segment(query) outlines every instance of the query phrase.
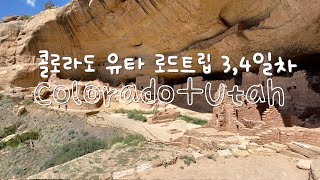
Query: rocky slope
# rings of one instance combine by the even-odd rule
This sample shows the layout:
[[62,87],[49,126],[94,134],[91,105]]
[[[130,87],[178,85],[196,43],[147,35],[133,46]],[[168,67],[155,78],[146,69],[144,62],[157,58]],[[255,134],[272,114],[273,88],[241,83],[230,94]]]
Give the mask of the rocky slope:
[[[155,64],[154,54],[159,53],[170,55],[175,54],[195,57],[200,52],[212,54],[214,71],[219,72],[223,71],[221,55],[228,55],[234,60],[232,65],[236,67],[243,55],[249,56],[256,52],[266,52],[271,51],[276,56],[293,57],[306,54],[315,54],[320,52],[320,2],[316,0],[267,0],[263,1],[247,0],[227,0],[223,1],[213,0],[74,0],[62,8],[47,10],[27,20],[18,20],[0,23],[0,60],[2,79],[0,86],[4,88],[11,83],[20,86],[33,85],[39,81],[37,65],[39,55],[37,51],[45,49],[52,53],[56,53],[62,56],[71,56],[80,59],[87,54],[95,54],[95,62],[105,62],[108,54],[113,52],[118,53],[121,59],[128,57],[142,57],[146,62],[146,66],[141,70],[120,73],[120,75],[111,77],[104,67],[98,67],[100,73],[94,74],[85,74],[81,68],[77,70],[63,71],[60,76],[64,78],[97,77],[110,82],[118,82],[133,78],[137,75],[147,75],[154,74]],[[20,69],[26,71],[29,75],[14,75]],[[194,63],[194,67],[198,73],[202,73],[202,67]],[[168,78],[177,77],[176,74],[164,74]],[[5,67],[14,67],[8,74]],[[25,70],[25,64],[35,67]],[[187,74],[177,74],[183,76]]]

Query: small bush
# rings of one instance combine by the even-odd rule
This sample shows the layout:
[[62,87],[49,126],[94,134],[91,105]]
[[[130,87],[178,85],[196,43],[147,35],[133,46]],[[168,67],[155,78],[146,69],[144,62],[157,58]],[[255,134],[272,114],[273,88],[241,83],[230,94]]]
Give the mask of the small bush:
[[122,136],[113,138],[111,141],[111,145],[112,145],[116,143],[124,143],[122,144],[127,145],[136,146],[142,142],[146,141],[146,138],[144,136],[140,135],[129,135],[125,137]]
[[186,121],[186,122],[198,125],[206,125],[208,122],[205,120],[193,117],[187,116],[188,115],[184,115],[180,116],[182,120]]
[[6,105],[4,106],[8,107],[14,103],[13,99],[9,96],[8,95],[4,95],[1,99],[0,104],[1,106]]
[[115,110],[115,113],[128,114],[126,113],[134,112],[142,114],[153,114],[152,111],[146,111],[134,109],[135,110],[130,110],[122,108]]
[[129,112],[130,111],[122,108],[119,109],[117,109],[116,108],[115,113],[125,114]]
[[139,121],[146,122],[147,120],[147,118],[140,112],[136,110],[134,110],[129,112],[128,112],[127,116],[129,119],[133,119]]
[[0,150],[6,147],[6,143],[0,142]]
[[23,15],[20,17],[24,20],[30,19],[32,17],[28,15]]
[[48,1],[47,4],[46,2],[44,6],[45,10],[54,8],[54,3],[53,5],[52,1]]
[[141,142],[142,142],[146,141],[145,137],[141,135],[131,135],[127,136],[125,139],[124,137],[123,143],[127,145],[133,145],[133,146],[137,145]]
[[196,161],[194,157],[192,156],[185,156],[183,157],[184,161],[184,165],[185,164],[188,166],[190,166],[191,163],[196,163]]
[[24,99],[22,102],[23,105],[29,105],[33,103],[33,101],[29,99]]
[[122,136],[118,136],[114,137],[111,141],[111,145],[118,143],[122,143],[124,141],[124,137]]
[[16,147],[17,146],[22,142],[20,135],[16,135],[15,137],[6,142],[6,146]]
[[2,137],[10,136],[8,135],[15,134],[16,133],[17,127],[16,125],[11,125],[13,126],[10,126],[6,128],[4,128],[4,136]]
[[32,132],[26,132],[21,134],[20,137],[22,142],[24,142],[28,140],[37,140],[39,138],[39,134],[38,132],[34,132],[30,131]]
[[69,130],[68,133],[70,135],[74,135],[75,134],[75,130]]
[[5,136],[5,131],[2,129],[0,129],[0,138],[4,138]]
[[84,136],[88,136],[86,135],[90,134],[86,131],[82,131],[82,135]]

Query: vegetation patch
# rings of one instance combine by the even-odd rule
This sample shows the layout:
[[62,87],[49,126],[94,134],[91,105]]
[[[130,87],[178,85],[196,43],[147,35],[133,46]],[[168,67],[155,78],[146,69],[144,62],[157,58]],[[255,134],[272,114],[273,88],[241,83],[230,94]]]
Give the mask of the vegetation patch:
[[121,108],[115,111],[116,113],[127,114],[127,116],[129,119],[133,119],[139,121],[146,122],[147,120],[146,116],[144,115],[147,114],[152,114],[152,112],[150,111],[145,111],[139,110],[133,109],[135,110],[129,110]]
[[137,121],[139,121],[146,122],[147,120],[146,116],[145,116],[141,113],[138,111],[132,110],[134,111],[129,112],[127,115],[127,116],[129,119],[133,119]]
[[151,111],[146,111],[134,109],[135,110],[130,110],[122,108],[115,110],[115,113],[128,114],[126,113],[132,112],[136,112],[142,114],[153,114],[153,112]]
[[3,95],[3,96],[0,101],[0,106],[2,106],[6,108],[7,108],[13,105],[14,101],[13,100],[10,96],[6,95]]
[[37,132],[23,132],[25,133],[15,135],[14,137],[5,143],[1,143],[0,148],[1,149],[2,149],[8,146],[15,147],[19,145],[21,143],[23,143],[29,140],[37,140],[39,137],[39,133]]
[[22,102],[23,105],[29,105],[33,103],[33,101],[29,99],[24,99]]
[[36,132],[30,131],[32,132],[25,132],[21,134],[20,135],[21,141],[24,142],[28,140],[35,140],[39,139],[39,134],[40,133]]
[[94,137],[88,137],[84,139],[79,139],[78,141],[69,143],[57,149],[52,158],[45,162],[43,169],[47,169],[51,167],[56,166],[77,158],[100,149],[106,149],[110,148],[113,144],[117,143],[121,143],[127,146],[136,146],[143,142],[147,140],[141,135],[129,135],[124,137],[120,136],[113,138],[109,144],[106,142]]
[[20,18],[21,16],[22,20],[26,20],[31,19],[31,16],[27,15],[21,15]]
[[194,157],[192,156],[186,156],[182,157],[182,158],[184,162],[184,164],[187,164],[185,165],[190,166],[191,163],[196,163],[196,161]]
[[95,151],[101,149],[108,147],[107,143],[97,138],[93,137],[89,137],[87,138],[78,140],[78,141],[66,144],[57,150],[53,157],[46,162],[45,161],[44,167],[45,169],[62,164],[66,162]]
[[140,135],[129,135],[124,137],[122,136],[116,137],[112,139],[111,144],[112,145],[117,143],[121,143],[125,145],[133,146],[137,146],[138,145],[142,142],[145,142],[146,140],[146,138],[144,136]]
[[8,136],[16,133],[17,126],[16,125],[12,125],[12,126],[7,127],[3,129],[0,128],[0,138],[4,138]]
[[185,115],[180,116],[181,119],[189,123],[195,124],[198,125],[206,125],[208,122],[207,121],[202,119],[189,116]]

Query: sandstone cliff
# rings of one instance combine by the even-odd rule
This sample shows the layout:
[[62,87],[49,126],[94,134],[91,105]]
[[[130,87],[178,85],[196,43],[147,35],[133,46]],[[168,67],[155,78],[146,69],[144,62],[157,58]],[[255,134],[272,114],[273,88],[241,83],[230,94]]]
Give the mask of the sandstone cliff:
[[[23,86],[33,85],[41,79],[37,78],[32,79],[29,75],[21,76],[12,74],[20,72],[14,69],[23,69],[26,64],[35,68],[27,68],[28,74],[37,75],[38,51],[44,49],[62,56],[72,56],[80,59],[87,54],[95,54],[95,62],[105,62],[108,54],[114,52],[119,54],[120,58],[133,57],[142,57],[146,62],[146,66],[140,71],[124,72],[117,76],[110,76],[103,66],[99,68],[99,77],[103,80],[115,82],[133,78],[137,75],[154,74],[155,64],[154,54],[158,53],[194,56],[200,52],[212,54],[214,72],[223,71],[221,55],[229,55],[233,60],[232,66],[237,65],[243,55],[249,56],[256,52],[266,52],[271,51],[276,56],[293,57],[305,54],[320,53],[320,0],[266,0],[262,1],[250,0],[227,0],[223,1],[215,0],[74,0],[64,7],[44,11],[28,20],[16,20],[0,24],[0,69],[2,75],[0,85],[4,87],[9,84],[24,81]],[[61,78],[95,78],[97,74],[86,74],[80,69],[76,71],[63,71]],[[201,73],[202,68],[194,63],[197,73]],[[165,74],[166,78],[177,77],[176,74]],[[10,74],[6,75],[7,67],[11,67]],[[183,76],[186,74],[177,74]],[[21,78],[17,80],[13,78]]]

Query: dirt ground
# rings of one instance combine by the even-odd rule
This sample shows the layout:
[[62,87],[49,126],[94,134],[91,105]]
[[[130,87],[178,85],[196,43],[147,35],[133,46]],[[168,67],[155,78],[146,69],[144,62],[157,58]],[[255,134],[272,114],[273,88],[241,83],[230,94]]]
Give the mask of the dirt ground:
[[[227,180],[243,180],[247,179],[262,180],[278,179],[276,180],[307,180],[309,171],[297,169],[296,164],[297,160],[278,154],[271,156],[250,156],[246,158],[234,158],[211,160],[213,159],[204,158],[200,159],[188,166],[183,163],[183,161],[178,161],[177,164],[166,167],[160,167],[129,177],[131,179],[204,179]],[[128,177],[124,178],[128,180]]]

